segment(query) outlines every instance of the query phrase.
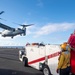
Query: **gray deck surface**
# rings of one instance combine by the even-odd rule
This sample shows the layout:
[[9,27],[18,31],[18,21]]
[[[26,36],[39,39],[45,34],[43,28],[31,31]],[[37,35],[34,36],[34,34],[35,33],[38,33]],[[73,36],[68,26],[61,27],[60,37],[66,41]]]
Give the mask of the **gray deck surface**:
[[5,48],[0,48],[0,75],[43,75],[43,73],[42,72],[30,67],[24,67],[22,62],[19,61],[19,54],[18,56],[19,49]]

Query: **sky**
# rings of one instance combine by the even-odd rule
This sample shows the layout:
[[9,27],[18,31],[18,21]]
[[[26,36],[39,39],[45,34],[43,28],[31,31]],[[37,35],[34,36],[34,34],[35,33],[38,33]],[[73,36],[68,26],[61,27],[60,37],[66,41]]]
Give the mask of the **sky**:
[[[32,43],[39,43],[43,42],[45,44],[62,44],[63,42],[67,42],[70,35],[70,34],[74,32],[75,26],[75,0],[0,0],[0,11],[4,11],[6,12],[1,15],[0,14],[0,18],[2,18],[6,20],[7,21],[1,20],[0,21],[0,22],[14,28],[16,28],[21,27],[18,24],[35,24],[29,27],[27,27],[26,32],[26,36],[19,36],[21,35],[16,36],[12,39],[11,37],[7,37],[5,38],[0,35],[0,46],[25,46],[25,45],[27,42]],[[0,27],[0,32],[3,31],[2,27],[1,29]],[[19,23],[17,24],[16,24],[14,23]]]

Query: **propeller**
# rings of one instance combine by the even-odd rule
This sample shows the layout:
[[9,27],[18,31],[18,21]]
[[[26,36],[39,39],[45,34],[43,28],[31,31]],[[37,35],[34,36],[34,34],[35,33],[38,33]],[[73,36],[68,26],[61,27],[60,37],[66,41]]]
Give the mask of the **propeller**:
[[24,24],[19,26],[27,27],[35,24],[31,24],[25,25]]
[[21,26],[26,27],[33,25],[35,24],[22,24],[14,23],[13,21],[13,23]]
[[[1,10],[0,15],[4,13],[4,11],[2,11]],[[5,19],[1,18],[0,19],[6,21]]]
[[8,21],[2,18],[0,18],[1,20]]
[[4,13],[4,11],[2,11],[1,10],[0,15]]

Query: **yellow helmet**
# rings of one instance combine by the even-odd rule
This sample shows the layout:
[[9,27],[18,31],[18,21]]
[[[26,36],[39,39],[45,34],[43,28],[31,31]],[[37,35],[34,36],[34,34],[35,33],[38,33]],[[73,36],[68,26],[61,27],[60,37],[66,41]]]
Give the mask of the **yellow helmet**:
[[64,50],[66,50],[67,44],[68,43],[64,43],[59,46]]

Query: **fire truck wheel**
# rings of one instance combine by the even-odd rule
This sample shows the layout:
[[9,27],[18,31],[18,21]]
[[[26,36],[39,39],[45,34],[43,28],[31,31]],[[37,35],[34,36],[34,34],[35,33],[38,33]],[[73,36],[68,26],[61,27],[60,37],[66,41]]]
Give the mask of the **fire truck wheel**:
[[24,66],[27,67],[28,65],[28,58],[24,57],[23,60],[24,58]]
[[52,75],[48,66],[49,65],[44,65],[43,70],[43,74],[46,75]]

